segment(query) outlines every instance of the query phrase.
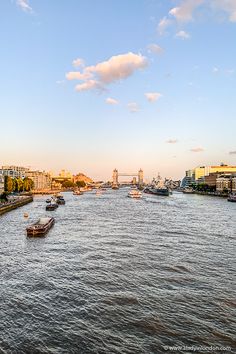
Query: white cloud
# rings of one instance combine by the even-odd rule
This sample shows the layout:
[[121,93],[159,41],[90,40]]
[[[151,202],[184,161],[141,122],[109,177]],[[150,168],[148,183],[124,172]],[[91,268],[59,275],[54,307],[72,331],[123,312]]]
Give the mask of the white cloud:
[[87,67],[86,70],[89,72],[96,74],[103,83],[108,84],[113,82],[119,80],[126,78],[132,75],[136,69],[144,69],[147,65],[147,59],[140,54],[135,54],[130,52],[122,55],[113,56],[107,61],[101,62],[94,66]]
[[83,83],[76,85],[75,90],[79,92],[94,89],[101,91],[105,90],[103,86],[102,87],[101,83],[95,80],[88,80]]
[[83,72],[70,72],[65,75],[68,80],[80,80],[84,81],[84,84],[77,85],[77,91],[90,90],[94,88],[103,88],[107,85],[113,83],[122,79],[125,79],[132,75],[136,71],[145,68],[148,64],[147,59],[140,54],[136,54],[129,52],[130,53],[114,56],[106,61],[98,63],[98,64],[91,66],[84,67]]
[[161,35],[165,34],[167,27],[169,27],[172,23],[172,21],[166,17],[163,17],[160,21],[158,25],[158,28],[157,28],[160,35]]
[[190,149],[191,152],[200,152],[204,151],[204,148],[200,147],[198,147]]
[[119,103],[118,100],[108,97],[106,100],[106,103],[112,105],[117,105]]
[[212,72],[216,74],[217,73],[219,72],[219,68],[217,67],[213,67]]
[[158,54],[158,55],[163,53],[164,50],[159,45],[155,44],[149,44],[148,47],[147,46],[149,52],[156,54]]
[[234,0],[211,0],[211,5],[213,8],[221,10],[227,13],[229,17],[228,16],[229,21],[234,22],[236,22],[236,1]]
[[171,144],[175,144],[179,141],[176,139],[170,139],[165,142]]
[[16,3],[23,11],[32,13],[33,11],[33,10],[30,6],[28,0],[16,0]]
[[68,80],[80,80],[82,81],[87,80],[91,78],[92,78],[93,75],[90,73],[86,71],[85,71],[82,73],[78,71],[74,71],[76,72],[70,72],[66,74],[67,81]]
[[190,37],[190,35],[185,31],[182,30],[176,33],[176,37],[183,39],[183,40],[191,38]]
[[131,103],[127,103],[129,104],[127,105],[130,112],[133,113],[140,111],[140,109],[137,103],[133,102],[129,102]]
[[145,93],[145,95],[146,97],[149,102],[154,102],[161,98],[162,96],[162,94],[157,92],[154,92],[150,93]]
[[85,64],[83,59],[79,58],[78,58],[74,60],[73,59],[72,65],[76,67],[82,66],[83,68]]
[[180,22],[188,22],[193,20],[193,14],[194,10],[202,4],[203,4],[205,0],[183,0],[180,5],[179,7],[172,8],[169,13],[171,15],[176,18],[177,21]]

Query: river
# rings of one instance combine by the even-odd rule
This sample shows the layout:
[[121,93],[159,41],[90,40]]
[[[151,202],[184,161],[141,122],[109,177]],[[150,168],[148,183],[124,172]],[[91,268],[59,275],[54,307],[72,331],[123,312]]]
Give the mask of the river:
[[[134,354],[159,354],[173,352],[169,347],[176,346],[175,353],[210,353],[236,352],[236,285],[235,281],[236,261],[236,203],[230,203],[222,198],[175,193],[169,197],[163,197],[144,195],[142,200],[127,199],[127,189],[108,190],[98,197],[93,190],[81,196],[64,193],[66,204],[51,212],[45,212],[46,196],[36,196],[33,203],[0,216],[0,268],[1,276],[0,299],[0,353],[47,354],[81,353]],[[44,238],[26,238],[25,227],[45,215],[55,215],[55,225]],[[26,211],[30,218],[23,218]]]

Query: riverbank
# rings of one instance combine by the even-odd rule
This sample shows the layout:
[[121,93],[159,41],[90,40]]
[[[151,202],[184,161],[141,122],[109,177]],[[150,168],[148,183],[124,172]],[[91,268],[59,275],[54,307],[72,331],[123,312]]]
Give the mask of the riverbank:
[[7,212],[15,209],[29,203],[33,201],[33,197],[31,196],[22,196],[18,197],[16,198],[18,199],[10,201],[3,204],[0,204],[0,215],[1,215]]

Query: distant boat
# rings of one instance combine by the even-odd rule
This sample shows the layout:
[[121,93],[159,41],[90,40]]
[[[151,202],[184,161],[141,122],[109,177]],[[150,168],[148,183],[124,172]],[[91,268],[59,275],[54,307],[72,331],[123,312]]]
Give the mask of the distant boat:
[[188,194],[194,194],[195,193],[194,189],[190,187],[187,187],[183,189],[183,193]]
[[230,202],[236,202],[236,193],[232,193],[230,194],[229,195],[229,196],[227,200]]
[[56,201],[57,204],[60,205],[64,205],[65,204],[65,200],[63,196],[57,196]]
[[170,191],[169,190],[165,185],[163,181],[159,175],[158,175],[157,179],[153,179],[152,183],[151,185],[144,188],[143,192],[146,193],[156,195],[164,196],[168,196],[170,195]]
[[112,185],[112,189],[116,190],[120,188],[119,187],[118,185]]
[[46,203],[51,203],[51,199],[47,198],[49,199],[46,199]]
[[58,209],[58,204],[56,203],[49,203],[51,204],[47,204],[46,207],[46,211],[52,211],[56,209],[57,207]]
[[84,193],[79,190],[74,190],[73,195],[81,195]]
[[29,226],[26,228],[27,236],[32,236],[30,237],[38,236],[42,236],[46,234],[53,225],[55,221],[56,220],[52,217],[50,218],[46,217],[44,218],[40,218],[37,222],[30,226]]
[[128,197],[133,198],[134,198],[138,199],[142,197],[142,192],[136,189],[131,189],[128,194]]

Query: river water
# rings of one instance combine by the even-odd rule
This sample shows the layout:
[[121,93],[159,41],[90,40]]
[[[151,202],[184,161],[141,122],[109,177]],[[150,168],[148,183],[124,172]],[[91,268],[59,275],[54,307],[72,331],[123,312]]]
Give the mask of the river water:
[[[127,198],[128,190],[124,188],[117,191],[108,190],[98,197],[93,190],[81,196],[64,193],[66,204],[51,212],[45,212],[46,196],[35,197],[34,202],[0,217],[0,268],[1,276],[0,299],[0,353],[56,353],[87,353],[158,354],[173,352],[169,346],[176,346],[174,353],[221,353],[236,352],[236,285],[235,280],[236,260],[236,204],[220,198],[176,193],[169,197],[162,197],[145,195],[141,201]],[[25,227],[44,215],[53,215],[56,219],[55,225],[44,238],[26,238]],[[24,218],[25,211],[29,214],[29,219]]]

